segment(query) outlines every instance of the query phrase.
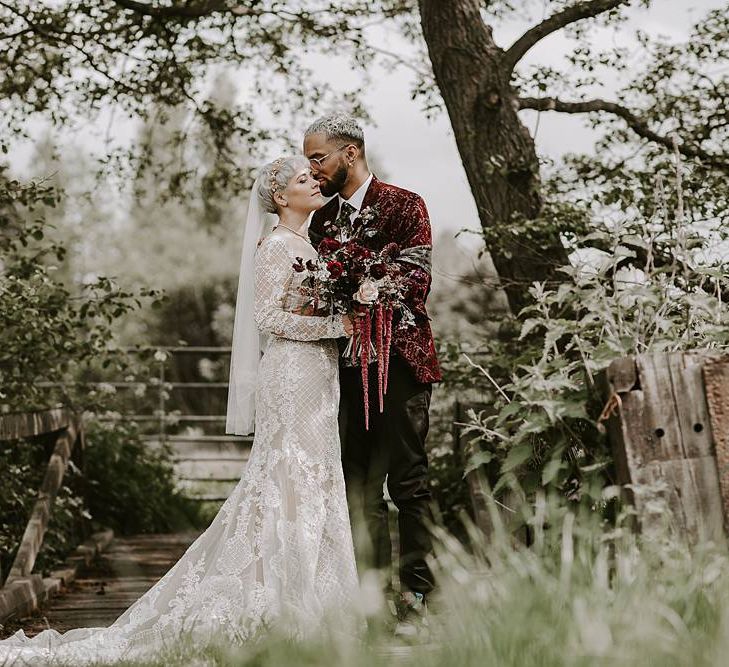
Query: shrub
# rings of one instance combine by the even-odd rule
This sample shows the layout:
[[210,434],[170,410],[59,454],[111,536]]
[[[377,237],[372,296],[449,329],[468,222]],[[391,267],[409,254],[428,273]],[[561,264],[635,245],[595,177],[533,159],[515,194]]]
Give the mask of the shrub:
[[604,511],[613,492],[604,490],[615,482],[610,450],[597,422],[602,405],[595,377],[616,357],[652,352],[725,347],[729,344],[729,311],[725,305],[729,282],[719,248],[726,243],[726,232],[719,227],[686,225],[682,215],[682,197],[673,211],[659,198],[650,218],[639,208],[629,209],[602,221],[594,221],[590,231],[572,236],[572,264],[561,269],[565,281],[558,285],[534,284],[530,290],[535,301],[502,329],[500,338],[481,341],[478,360],[472,362],[472,381],[488,394],[491,410],[471,413],[469,430],[482,447],[469,466],[496,465],[499,472],[494,488],[495,493],[517,481],[530,498],[540,488],[557,490],[564,499]]
[[86,497],[92,518],[101,525],[110,527],[123,534],[173,531],[200,524],[196,502],[182,496],[177,490],[168,449],[153,450],[141,439],[137,425],[128,422],[111,424],[90,420],[86,434]]
[[[124,357],[108,353],[114,350],[112,324],[128,311],[140,306],[142,298],[158,296],[155,290],[142,289],[136,294],[122,290],[108,277],[99,277],[72,290],[54,277],[57,266],[54,262],[62,262],[66,254],[64,245],[46,238],[50,227],[38,213],[41,206],[56,206],[60,194],[41,183],[22,184],[7,180],[0,169],[0,324],[0,409],[24,411],[47,407],[59,401],[77,407],[89,407],[90,398],[72,382],[89,366],[116,364],[121,372],[125,367]],[[51,391],[38,385],[40,381],[66,382],[66,389]]]

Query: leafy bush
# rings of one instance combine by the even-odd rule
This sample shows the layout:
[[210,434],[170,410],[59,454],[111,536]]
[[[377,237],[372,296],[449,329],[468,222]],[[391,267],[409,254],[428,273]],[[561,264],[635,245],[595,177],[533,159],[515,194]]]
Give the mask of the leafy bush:
[[110,527],[123,534],[173,531],[200,524],[196,502],[184,497],[177,491],[168,449],[153,450],[140,438],[138,426],[128,422],[113,424],[89,421],[86,436],[86,480],[85,495],[92,518],[102,525]]
[[[42,183],[21,184],[7,179],[0,169],[0,328],[0,408],[5,411],[15,410],[24,411],[46,407],[58,401],[79,407],[88,407],[89,398],[72,383],[84,369],[96,364],[117,364],[122,372],[125,368],[123,356],[107,354],[113,347],[112,324],[130,310],[141,305],[141,298],[158,296],[154,290],[142,289],[136,294],[122,290],[110,278],[99,277],[72,290],[52,275],[58,267],[53,262],[62,262],[66,254],[64,245],[46,238],[49,227],[37,211],[41,206],[56,206],[60,194]],[[39,381],[67,382],[67,387],[56,394],[38,385]]]
[[[535,301],[502,329],[500,337],[482,341],[468,377],[487,397],[492,409],[471,414],[470,431],[482,447],[469,466],[496,465],[495,493],[517,481],[530,498],[540,488],[556,489],[566,499],[604,510],[606,504],[605,487],[615,482],[609,448],[596,420],[602,407],[595,377],[615,358],[650,352],[726,347],[729,342],[729,311],[725,305],[729,289],[729,277],[724,269],[721,248],[726,247],[727,235],[720,227],[685,225],[683,197],[674,197],[676,208],[668,208],[661,187],[657,187],[652,207],[645,203],[612,213],[603,220],[593,221],[589,232],[572,235],[572,264],[561,268],[565,280],[559,285],[536,284],[530,289]],[[680,191],[680,165],[676,174]]]

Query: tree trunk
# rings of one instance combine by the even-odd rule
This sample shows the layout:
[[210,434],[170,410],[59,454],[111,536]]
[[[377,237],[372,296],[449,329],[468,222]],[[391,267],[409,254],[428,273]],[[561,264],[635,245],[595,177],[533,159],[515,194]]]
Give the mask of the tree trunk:
[[567,253],[555,231],[541,229],[527,237],[516,238],[506,232],[514,221],[537,218],[542,205],[538,163],[533,139],[517,115],[517,97],[510,84],[511,72],[504,60],[505,51],[494,43],[490,28],[484,24],[479,12],[480,0],[419,0],[422,27],[437,83],[446,105],[460,154],[478,210],[483,230],[497,233],[498,243],[490,243],[488,248],[514,313],[532,301],[528,293],[531,282],[557,279],[556,267],[567,263]]

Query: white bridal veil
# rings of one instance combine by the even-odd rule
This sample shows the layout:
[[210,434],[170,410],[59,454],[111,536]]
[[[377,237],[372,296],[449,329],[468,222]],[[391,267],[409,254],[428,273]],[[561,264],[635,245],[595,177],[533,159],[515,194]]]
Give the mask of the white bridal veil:
[[230,368],[226,424],[226,433],[242,435],[253,433],[255,418],[255,397],[258,368],[261,355],[262,344],[254,318],[255,278],[254,266],[255,254],[261,238],[268,232],[271,225],[270,217],[261,207],[258,195],[260,176],[253,185],[249,199],[248,212],[243,233],[241,260],[235,312]]

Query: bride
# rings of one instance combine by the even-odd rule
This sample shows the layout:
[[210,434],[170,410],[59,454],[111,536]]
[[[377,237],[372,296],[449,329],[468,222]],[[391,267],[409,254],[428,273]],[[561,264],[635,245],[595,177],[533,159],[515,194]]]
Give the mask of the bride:
[[[20,630],[0,644],[0,664],[84,664],[145,656],[186,636],[199,640],[222,636],[234,643],[252,639],[261,631],[276,626],[291,636],[301,636],[314,629],[328,616],[354,620],[351,614],[358,584],[342,469],[337,421],[339,397],[337,337],[352,335],[352,324],[348,317],[302,315],[303,300],[298,290],[302,276],[291,268],[296,257],[313,258],[316,254],[305,233],[309,215],[325,203],[305,157],[282,157],[266,165],[253,187],[245,230],[234,326],[226,433],[255,434],[249,461],[242,477],[211,523],[167,574],[107,628],[79,628],[62,634],[48,629],[30,639]],[[278,213],[278,225],[263,239],[266,213]]]

